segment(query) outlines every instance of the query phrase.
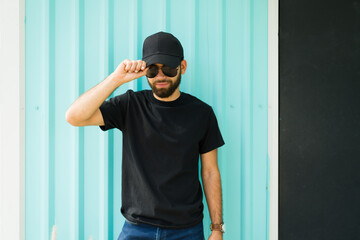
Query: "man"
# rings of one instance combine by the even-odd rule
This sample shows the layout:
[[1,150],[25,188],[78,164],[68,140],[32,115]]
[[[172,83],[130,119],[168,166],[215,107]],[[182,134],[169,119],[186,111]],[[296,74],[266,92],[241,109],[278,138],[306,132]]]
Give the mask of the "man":
[[[114,128],[120,129],[123,135],[122,184],[122,203],[121,212],[126,220],[118,239],[204,239],[203,224],[203,209],[202,198],[203,194],[198,174],[199,153],[201,158],[201,176],[212,223],[211,227],[213,231],[209,239],[214,240],[222,240],[223,229],[221,185],[220,175],[217,163],[217,148],[224,144],[214,112],[210,106],[190,94],[180,92],[179,87],[181,77],[186,71],[187,63],[183,56],[183,49],[180,41],[171,34],[163,32],[159,32],[146,38],[143,45],[143,59],[137,61],[125,60],[102,82],[82,95],[71,105],[66,114],[66,119],[71,125],[76,126],[98,125],[104,131]],[[152,90],[144,90],[136,92],[129,90],[125,93],[105,101],[114,90],[125,83],[144,76],[145,74]]]

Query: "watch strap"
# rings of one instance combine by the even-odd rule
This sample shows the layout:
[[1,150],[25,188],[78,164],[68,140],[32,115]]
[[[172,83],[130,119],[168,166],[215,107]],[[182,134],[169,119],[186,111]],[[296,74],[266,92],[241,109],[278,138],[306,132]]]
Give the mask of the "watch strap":
[[210,230],[213,231],[213,230],[218,231],[224,232],[223,225],[223,223],[219,224],[215,224],[211,223],[210,226]]

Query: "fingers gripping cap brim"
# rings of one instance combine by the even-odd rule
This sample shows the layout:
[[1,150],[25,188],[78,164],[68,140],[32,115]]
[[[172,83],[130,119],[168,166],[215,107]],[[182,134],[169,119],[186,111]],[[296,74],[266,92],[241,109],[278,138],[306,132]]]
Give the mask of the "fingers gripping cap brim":
[[179,57],[171,56],[169,55],[158,54],[143,58],[142,60],[145,61],[147,66],[154,64],[163,64],[167,66],[175,68],[180,65],[182,59]]

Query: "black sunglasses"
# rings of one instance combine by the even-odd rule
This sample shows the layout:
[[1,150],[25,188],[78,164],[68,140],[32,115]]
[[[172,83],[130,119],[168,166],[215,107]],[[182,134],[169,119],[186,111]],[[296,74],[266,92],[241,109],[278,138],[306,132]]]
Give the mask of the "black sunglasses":
[[[160,67],[164,75],[168,76],[169,77],[175,77],[177,74],[178,67],[174,68],[164,65],[161,67]],[[157,75],[159,71],[159,67],[155,65],[150,65],[148,70],[147,71],[146,76],[149,78],[153,78]]]

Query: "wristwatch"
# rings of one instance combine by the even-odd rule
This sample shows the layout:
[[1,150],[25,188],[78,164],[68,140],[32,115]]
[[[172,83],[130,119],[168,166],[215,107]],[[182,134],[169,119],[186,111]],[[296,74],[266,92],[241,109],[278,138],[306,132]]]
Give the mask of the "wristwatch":
[[212,224],[211,222],[210,226],[210,230],[213,231],[213,230],[220,231],[223,233],[225,232],[225,225],[223,221],[221,224]]

